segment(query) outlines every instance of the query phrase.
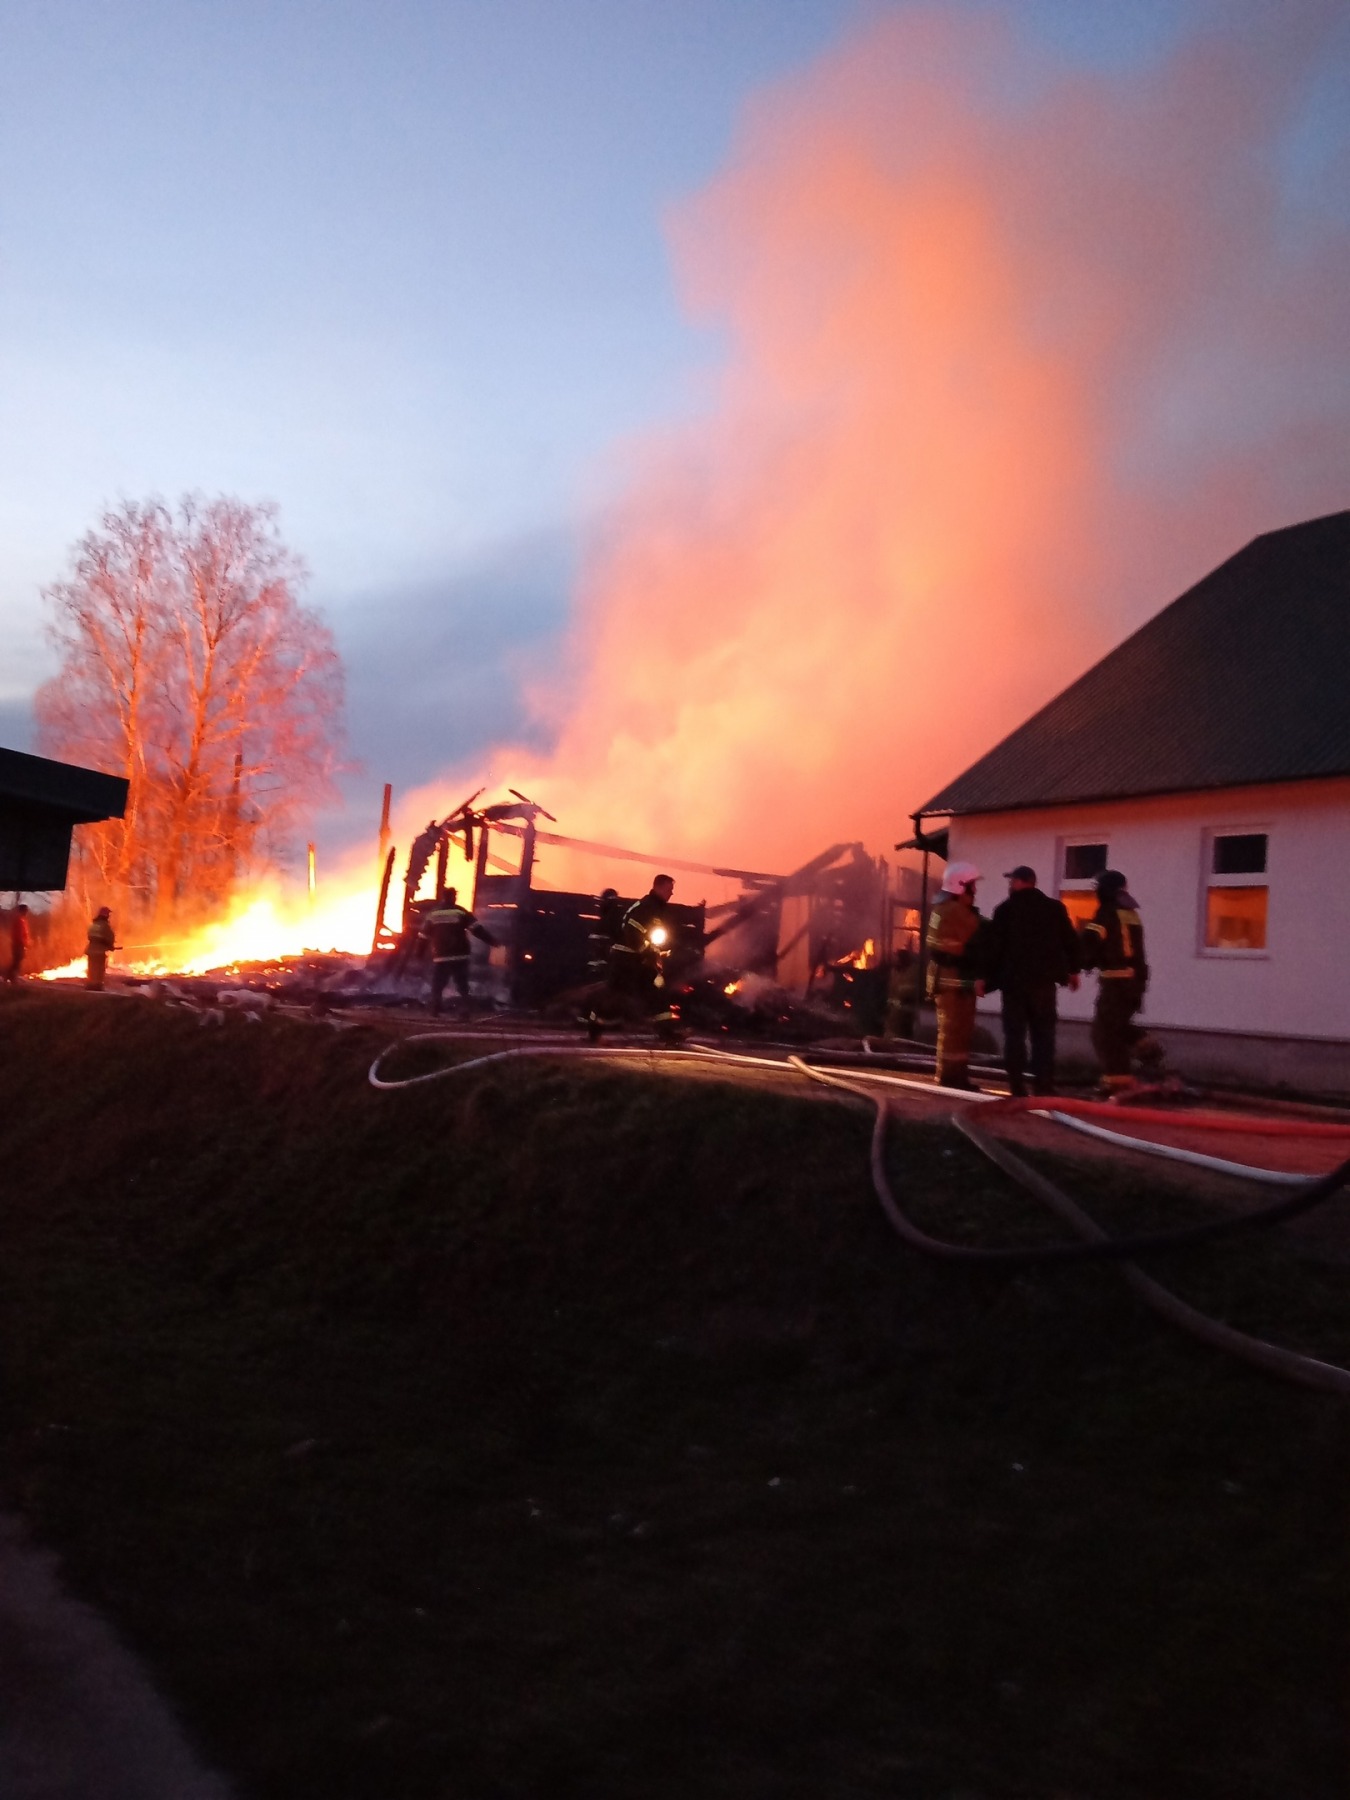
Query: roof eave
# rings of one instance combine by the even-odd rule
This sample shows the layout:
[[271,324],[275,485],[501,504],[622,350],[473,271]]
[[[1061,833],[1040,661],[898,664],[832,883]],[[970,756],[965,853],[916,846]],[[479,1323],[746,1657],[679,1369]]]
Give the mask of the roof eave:
[[917,820],[930,817],[986,816],[1000,813],[1058,809],[1063,807],[1126,803],[1131,800],[1184,794],[1229,791],[1312,782],[1350,779],[1350,768],[1308,774],[1266,775],[1239,780],[1165,785],[1110,792],[1095,792],[972,805],[929,802],[909,816]]

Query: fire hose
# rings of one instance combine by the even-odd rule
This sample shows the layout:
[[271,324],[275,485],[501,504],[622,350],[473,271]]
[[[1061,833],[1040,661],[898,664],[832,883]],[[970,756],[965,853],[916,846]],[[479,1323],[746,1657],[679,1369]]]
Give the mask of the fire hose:
[[[889,1223],[906,1245],[936,1259],[968,1265],[1013,1267],[1091,1261],[1115,1261],[1128,1285],[1156,1315],[1203,1343],[1288,1382],[1350,1396],[1350,1371],[1246,1334],[1194,1308],[1137,1266],[1137,1256],[1192,1245],[1241,1230],[1275,1225],[1323,1204],[1350,1182],[1350,1159],[1320,1177],[1289,1179],[1293,1191],[1271,1204],[1233,1217],[1157,1232],[1112,1238],[1073,1199],[1003,1143],[977,1127],[969,1117],[953,1112],[950,1122],[980,1152],[1069,1225],[1077,1238],[1040,1247],[980,1247],[934,1238],[914,1224],[897,1201],[886,1168],[886,1144],[890,1114],[886,1096],[873,1091],[876,1084],[917,1089],[933,1098],[937,1092],[931,1084],[870,1070],[845,1077],[811,1065],[795,1054],[782,1061],[694,1045],[680,1050],[646,1046],[583,1046],[561,1040],[535,1038],[507,1049],[394,1081],[380,1076],[380,1066],[394,1045],[384,1047],[369,1068],[369,1085],[385,1091],[419,1084],[524,1056],[644,1057],[648,1060],[699,1058],[797,1073],[865,1101],[876,1109],[870,1148],[870,1173],[875,1194]],[[1069,1109],[1088,1110],[1092,1103],[1011,1101],[989,1095],[961,1094],[961,1100],[990,1103],[1000,1113],[1036,1110],[1069,1124],[1075,1122]],[[1244,1127],[1270,1135],[1307,1134],[1300,1121],[1267,1119],[1242,1122]],[[1174,1148],[1103,1131],[1110,1140],[1152,1153],[1174,1152],[1194,1161],[1199,1153],[1177,1153]],[[474,1032],[433,1032],[398,1040],[401,1044],[482,1037]],[[1275,1173],[1201,1157],[1203,1164],[1246,1175]],[[1210,1128],[1234,1125],[1219,1115],[1192,1114],[1184,1121]],[[1311,1134],[1320,1137],[1350,1137],[1350,1127],[1329,1124]],[[1178,1119],[1158,1109],[1140,1109],[1133,1115],[1147,1122]]]

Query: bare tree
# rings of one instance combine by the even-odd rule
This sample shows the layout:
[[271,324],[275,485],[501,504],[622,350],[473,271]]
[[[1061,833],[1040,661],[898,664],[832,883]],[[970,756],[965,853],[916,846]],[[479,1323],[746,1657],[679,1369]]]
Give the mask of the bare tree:
[[329,793],[342,700],[342,671],[331,634],[320,618],[296,599],[306,572],[278,535],[275,509],[225,498],[186,497],[173,517],[160,501],[122,504],[74,548],[70,577],[45,590],[61,670],[37,695],[39,734],[44,751],[126,775],[130,785],[126,818],[82,833],[91,876],[137,914],[163,927],[210,911],[229,895],[244,868],[276,858],[298,813]]

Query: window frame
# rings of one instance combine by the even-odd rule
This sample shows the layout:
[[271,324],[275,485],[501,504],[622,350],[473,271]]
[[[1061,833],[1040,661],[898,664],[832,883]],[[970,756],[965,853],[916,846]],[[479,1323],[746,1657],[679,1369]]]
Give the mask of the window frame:
[[[1056,870],[1055,897],[1064,902],[1066,894],[1081,894],[1095,896],[1097,876],[1070,878],[1065,873],[1069,849],[1080,847],[1101,845],[1105,853],[1103,869],[1111,867],[1111,839],[1109,831],[1100,829],[1077,831],[1058,838],[1056,846]],[[1071,911],[1075,929],[1079,928],[1084,921],[1074,917]]]
[[[1202,831],[1197,910],[1197,954],[1206,959],[1225,961],[1267,960],[1270,956],[1271,851],[1274,833],[1269,823],[1243,823],[1206,826]],[[1207,942],[1209,895],[1214,888],[1255,888],[1266,889],[1265,944],[1259,948],[1251,947],[1211,945]],[[1265,841],[1265,867],[1263,871],[1222,874],[1213,871],[1216,841],[1223,837],[1261,836]]]

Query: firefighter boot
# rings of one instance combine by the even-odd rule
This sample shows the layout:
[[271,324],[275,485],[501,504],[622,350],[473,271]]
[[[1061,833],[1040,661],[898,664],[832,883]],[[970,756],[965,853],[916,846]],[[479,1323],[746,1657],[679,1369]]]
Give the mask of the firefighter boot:
[[959,1091],[972,1092],[983,1092],[981,1088],[970,1079],[968,1065],[964,1063],[947,1063],[937,1075],[937,1084],[942,1087]]

